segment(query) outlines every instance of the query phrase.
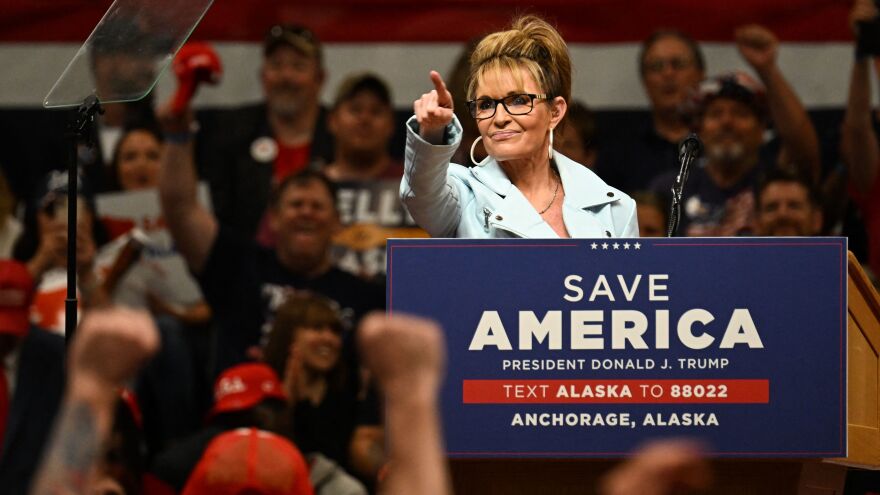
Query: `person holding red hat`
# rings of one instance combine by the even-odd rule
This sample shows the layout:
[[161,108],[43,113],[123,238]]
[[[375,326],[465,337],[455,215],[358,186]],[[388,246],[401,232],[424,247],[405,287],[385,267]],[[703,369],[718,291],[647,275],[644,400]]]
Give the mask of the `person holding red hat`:
[[201,174],[209,182],[214,211],[221,222],[249,238],[258,238],[267,246],[271,246],[274,238],[266,212],[274,188],[287,177],[308,169],[315,170],[331,161],[334,152],[333,139],[327,129],[327,112],[320,102],[320,94],[326,77],[322,44],[312,30],[299,25],[275,25],[265,35],[259,78],[264,98],[264,102],[212,113],[211,118],[201,118],[196,144],[196,154]]
[[9,260],[0,260],[0,488],[4,494],[23,494],[27,492],[34,470],[42,454],[53,421],[59,408],[64,386],[64,338],[32,326],[29,317],[35,284],[25,264]]

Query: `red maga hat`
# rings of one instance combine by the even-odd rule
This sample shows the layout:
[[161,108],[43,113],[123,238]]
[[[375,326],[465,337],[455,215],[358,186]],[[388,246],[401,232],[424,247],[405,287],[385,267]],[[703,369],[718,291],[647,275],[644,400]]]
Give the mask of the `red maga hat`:
[[239,411],[249,409],[266,399],[277,399],[285,402],[287,398],[282,385],[273,369],[263,363],[246,363],[226,369],[216,381],[214,389],[214,405],[210,412],[210,417],[220,413]]
[[244,428],[220,434],[210,443],[183,489],[182,495],[237,495],[243,493],[265,495],[314,495],[306,462],[300,451],[287,439],[271,433],[253,428]]

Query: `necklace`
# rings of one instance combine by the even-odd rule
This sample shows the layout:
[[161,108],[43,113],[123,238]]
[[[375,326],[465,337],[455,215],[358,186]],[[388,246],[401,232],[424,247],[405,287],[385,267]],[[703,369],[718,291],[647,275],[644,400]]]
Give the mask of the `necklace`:
[[555,201],[557,197],[561,181],[557,174],[553,174],[556,175],[557,181],[556,187],[552,196],[551,200],[545,208],[538,213],[542,215],[548,211]]

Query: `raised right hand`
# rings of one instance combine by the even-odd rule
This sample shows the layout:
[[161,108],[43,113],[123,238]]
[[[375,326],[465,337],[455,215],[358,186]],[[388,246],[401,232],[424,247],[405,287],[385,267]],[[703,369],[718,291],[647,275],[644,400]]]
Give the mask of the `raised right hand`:
[[420,127],[420,136],[433,144],[439,144],[443,137],[443,133],[446,127],[453,120],[453,97],[446,87],[445,83],[439,73],[431,70],[430,77],[434,85],[434,89],[428,93],[423,94],[419,99],[414,102],[414,112]]

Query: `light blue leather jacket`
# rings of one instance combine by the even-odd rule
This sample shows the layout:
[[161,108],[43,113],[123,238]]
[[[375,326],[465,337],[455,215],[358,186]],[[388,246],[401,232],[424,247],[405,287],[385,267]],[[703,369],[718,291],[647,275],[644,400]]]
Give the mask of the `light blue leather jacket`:
[[[446,132],[447,144],[433,145],[419,137],[417,120],[413,117],[406,123],[407,133],[405,170],[400,189],[401,200],[415,221],[433,237],[484,238],[555,238],[559,237],[517,188],[513,185],[497,162],[492,157],[479,166],[470,168],[449,162],[461,142],[462,129],[457,118],[448,126]],[[589,169],[556,152],[554,156],[564,190],[563,219],[570,235],[575,238],[639,237],[635,202],[629,196],[607,185]]]

